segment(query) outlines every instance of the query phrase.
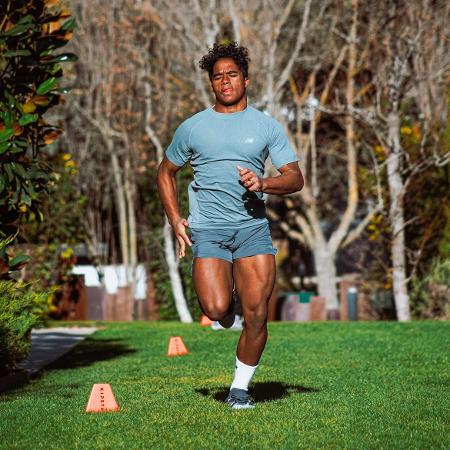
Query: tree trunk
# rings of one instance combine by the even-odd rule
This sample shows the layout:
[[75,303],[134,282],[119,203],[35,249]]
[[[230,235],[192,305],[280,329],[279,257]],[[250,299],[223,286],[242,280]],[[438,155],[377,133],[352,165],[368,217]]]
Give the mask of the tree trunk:
[[138,264],[137,236],[137,232],[135,198],[136,188],[134,184],[132,171],[128,157],[125,166],[125,175],[124,190],[127,208],[128,235],[129,243],[129,258],[132,269],[135,270]]
[[137,282],[136,275],[138,263],[137,238],[136,213],[134,200],[136,191],[132,175],[132,171],[129,157],[128,156],[125,163],[124,178],[124,190],[126,202],[127,212],[129,255],[129,267],[126,267],[127,277],[127,281],[130,285],[133,298],[133,301],[136,302],[135,294]]
[[[182,282],[180,274],[178,261],[175,256],[175,248],[171,228],[166,215],[164,213],[164,222],[163,233],[165,256],[169,269],[169,275],[176,308],[178,314],[181,322],[190,323],[193,321],[187,305],[187,302],[184,294]],[[150,124],[151,112],[152,108],[151,101],[151,86],[147,76],[150,71],[150,67],[146,66],[146,71],[141,76],[143,83],[144,92],[146,100],[145,105],[145,130],[147,135],[156,148],[157,154],[157,161],[159,165],[164,158],[164,150],[161,141]]]
[[390,197],[390,204],[389,215],[392,232],[391,250],[393,269],[393,289],[398,321],[410,321],[410,316],[409,299],[407,283],[405,257],[404,215],[404,187],[401,172],[401,164],[402,150],[400,144],[400,119],[397,112],[391,112],[388,117],[388,132],[390,151],[387,161],[387,172]]
[[184,295],[182,283],[179,271],[178,262],[175,257],[175,249],[173,241],[172,230],[168,221],[167,217],[165,217],[163,232],[164,238],[164,244],[166,260],[169,270],[169,274],[177,312],[182,323],[192,323],[193,321],[187,305],[186,299]]
[[118,158],[114,149],[113,142],[107,146],[110,154],[115,185],[115,194],[119,219],[120,243],[122,262],[126,269],[126,274],[128,273],[129,261],[128,225],[127,220],[127,210],[122,175]]
[[314,249],[314,257],[317,276],[317,281],[319,296],[325,298],[327,311],[334,310],[338,310],[339,306],[336,282],[336,274],[335,255],[326,248],[322,246],[316,246]]

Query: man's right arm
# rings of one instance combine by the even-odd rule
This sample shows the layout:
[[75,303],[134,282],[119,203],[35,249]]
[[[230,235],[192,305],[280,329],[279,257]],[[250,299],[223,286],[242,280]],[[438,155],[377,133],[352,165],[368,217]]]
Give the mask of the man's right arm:
[[179,245],[179,256],[181,257],[185,256],[185,247],[187,243],[190,247],[192,245],[190,240],[186,233],[186,228],[188,224],[187,220],[180,215],[176,188],[176,174],[180,168],[180,167],[174,164],[165,157],[158,168],[157,179],[158,190],[165,211],[169,221],[176,235]]

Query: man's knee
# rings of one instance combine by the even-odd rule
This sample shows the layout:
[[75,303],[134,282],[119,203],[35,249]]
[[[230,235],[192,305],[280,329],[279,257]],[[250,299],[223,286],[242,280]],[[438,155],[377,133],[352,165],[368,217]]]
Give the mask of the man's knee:
[[229,308],[230,303],[230,299],[199,299],[200,303],[202,307],[203,311],[210,319],[215,321],[220,320],[225,316]]
[[264,304],[255,307],[251,307],[246,309],[244,318],[245,320],[245,324],[247,328],[258,330],[262,329],[266,326],[267,322],[268,313],[267,306]]

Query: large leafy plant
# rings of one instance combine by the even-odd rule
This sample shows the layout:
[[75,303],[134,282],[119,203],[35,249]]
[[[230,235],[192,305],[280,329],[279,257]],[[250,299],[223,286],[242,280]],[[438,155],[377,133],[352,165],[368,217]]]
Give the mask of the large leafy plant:
[[[61,63],[76,60],[75,54],[57,51],[70,41],[75,24],[75,20],[66,9],[59,6],[59,0],[3,0],[0,4],[0,236],[5,238],[17,235],[20,217],[28,218],[31,214],[40,220],[44,219],[40,209],[42,194],[46,193],[51,176],[50,168],[42,156],[44,147],[56,140],[62,131],[58,126],[47,123],[43,116],[53,106],[58,104],[67,90],[60,85],[63,72]],[[4,247],[0,252],[0,277],[7,275],[13,270],[21,267],[26,261],[26,256],[11,261]]]
[[13,369],[16,364],[27,357],[29,353],[31,345],[31,341],[30,337],[32,328],[38,327],[44,324],[50,310],[51,304],[51,297],[52,291],[42,291],[35,293],[28,289],[26,283],[4,280],[0,280],[0,376]]

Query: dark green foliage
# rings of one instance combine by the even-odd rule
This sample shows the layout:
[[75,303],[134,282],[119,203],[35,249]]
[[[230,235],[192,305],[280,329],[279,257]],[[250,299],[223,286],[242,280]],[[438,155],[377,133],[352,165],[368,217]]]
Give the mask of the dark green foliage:
[[447,205],[443,207],[443,214],[445,215],[445,219],[444,225],[442,229],[442,237],[438,244],[439,253],[442,258],[450,258],[450,206]]
[[6,247],[13,242],[17,234],[17,233],[5,239],[0,239],[0,279],[3,278],[7,279],[11,277],[19,271],[29,260],[29,256],[24,254],[13,256],[6,253]]
[[12,281],[0,280],[0,375],[13,368],[19,362],[28,356],[30,345],[30,334],[32,328],[42,324],[49,309],[49,292],[34,293],[26,289],[25,284]]
[[437,259],[432,263],[428,273],[425,277],[421,278],[415,276],[412,281],[411,302],[411,306],[412,314],[417,318],[427,318],[450,319],[450,257],[442,260]]
[[25,281],[36,281],[35,285],[44,288],[62,286],[66,281],[70,281],[69,274],[76,259],[74,255],[74,246],[78,243],[86,240],[85,230],[83,224],[84,205],[86,201],[85,197],[79,195],[76,180],[78,168],[69,153],[56,155],[52,160],[52,167],[54,171],[54,179],[48,187],[49,196],[43,203],[41,209],[46,219],[40,223],[34,216],[20,224],[21,232],[21,238],[28,243],[15,246],[30,255],[31,259],[22,275]]
[[[49,7],[57,1],[29,0],[7,0],[0,3],[0,237],[15,235],[18,229],[18,222],[21,217],[27,218],[32,214],[41,220],[43,216],[40,210],[40,195],[46,194],[50,177],[50,168],[41,157],[44,147],[56,140],[61,133],[61,129],[46,122],[43,117],[47,110],[60,102],[62,91],[59,87],[63,72],[61,62],[76,60],[76,56],[70,53],[55,53],[71,39],[75,23],[66,10]],[[10,262],[4,251],[0,256],[3,268],[0,273],[7,273]]]

